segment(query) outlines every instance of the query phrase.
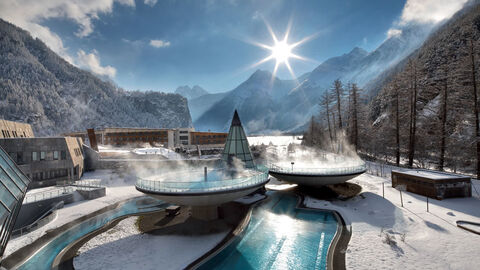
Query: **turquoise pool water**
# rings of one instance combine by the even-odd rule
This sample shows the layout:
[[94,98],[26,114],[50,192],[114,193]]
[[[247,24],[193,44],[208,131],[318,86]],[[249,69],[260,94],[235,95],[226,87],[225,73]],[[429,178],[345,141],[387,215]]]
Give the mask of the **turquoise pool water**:
[[326,265],[328,249],[337,229],[337,222],[334,213],[296,208],[297,198],[291,194],[270,193],[270,200],[254,209],[250,222],[244,232],[243,236],[238,238],[214,257],[199,267],[199,269],[320,269],[326,269]]
[[94,218],[89,219],[71,228],[65,232],[59,235],[43,247],[18,268],[28,270],[34,269],[39,270],[46,269],[44,270],[50,269],[55,258],[66,246],[89,233],[102,227],[113,219],[123,216],[131,214],[147,212],[158,210],[166,207],[168,204],[149,198],[141,197],[139,198],[135,198],[124,203],[119,208],[108,211],[99,215]]

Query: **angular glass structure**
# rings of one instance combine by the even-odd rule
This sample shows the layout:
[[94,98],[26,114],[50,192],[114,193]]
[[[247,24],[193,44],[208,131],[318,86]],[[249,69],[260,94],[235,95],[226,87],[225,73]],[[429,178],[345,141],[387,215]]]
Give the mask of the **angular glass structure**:
[[241,160],[244,164],[245,168],[254,168],[255,166],[252,155],[250,151],[248,141],[243,128],[237,111],[235,110],[230,129],[227,138],[222,156],[222,160],[226,162],[229,166],[234,165],[234,158]]
[[0,258],[3,254],[22,204],[30,180],[17,166],[7,153],[0,147],[0,227]]

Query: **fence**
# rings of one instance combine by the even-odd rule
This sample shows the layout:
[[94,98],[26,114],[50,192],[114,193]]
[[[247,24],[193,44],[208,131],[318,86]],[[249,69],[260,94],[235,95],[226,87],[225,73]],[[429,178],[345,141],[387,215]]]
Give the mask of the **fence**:
[[64,203],[65,202],[61,201],[56,204],[48,211],[47,211],[32,223],[28,225],[18,229],[12,231],[12,235],[18,236],[22,236],[24,234],[36,229],[37,228],[42,226],[49,222],[52,218],[46,219],[47,216],[51,214],[56,210],[62,208],[64,205]]
[[34,202],[51,198],[57,197],[74,192],[73,187],[67,186],[65,187],[59,188],[54,190],[48,191],[39,192],[31,194],[27,194],[27,195],[24,199],[23,203],[30,203]]
[[101,184],[101,179],[88,179],[84,180],[79,180],[72,183],[72,186],[75,186],[77,190],[89,190],[93,188],[98,188],[103,187]]

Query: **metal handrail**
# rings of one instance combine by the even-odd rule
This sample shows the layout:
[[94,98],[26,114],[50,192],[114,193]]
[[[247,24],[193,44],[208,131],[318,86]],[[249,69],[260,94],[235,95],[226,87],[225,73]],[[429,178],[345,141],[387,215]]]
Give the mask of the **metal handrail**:
[[137,178],[136,187],[148,191],[168,193],[185,193],[210,192],[231,190],[245,187],[254,186],[266,182],[268,178],[268,172],[264,172],[256,171],[256,174],[248,177],[243,177],[231,179],[225,179],[213,181],[188,181],[184,182],[174,181],[166,181],[150,180],[139,178]]
[[61,201],[57,203],[53,206],[53,207],[44,213],[38,218],[33,222],[30,224],[12,231],[12,235],[21,236],[25,233],[27,233],[31,231],[34,227],[38,226],[41,221],[47,216],[52,213],[56,210],[63,207],[65,202]]
[[23,203],[30,203],[38,201],[52,198],[71,193],[73,192],[73,187],[68,186],[61,189],[57,189],[52,191],[47,191],[39,192],[29,195],[25,196]]
[[290,168],[282,167],[275,164],[270,164],[268,167],[270,172],[284,173],[295,174],[318,175],[318,174],[325,175],[349,174],[364,172],[366,171],[366,164],[364,163],[357,166],[344,167],[322,168],[294,168],[296,167]]

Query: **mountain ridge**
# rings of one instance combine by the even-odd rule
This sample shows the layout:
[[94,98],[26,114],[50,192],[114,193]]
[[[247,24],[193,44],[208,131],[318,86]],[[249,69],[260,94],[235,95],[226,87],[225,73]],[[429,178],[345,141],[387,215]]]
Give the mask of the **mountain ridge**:
[[12,24],[0,19],[0,114],[2,119],[25,122],[31,124],[37,135],[56,135],[71,131],[110,126],[149,127],[191,127],[192,123],[186,99],[176,94],[168,94],[150,91],[145,92],[133,91],[126,91],[98,78],[89,72],[75,67],[50,50],[41,40],[32,38],[28,32]]

